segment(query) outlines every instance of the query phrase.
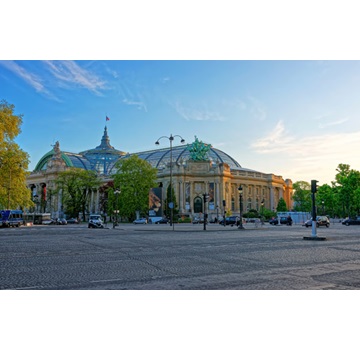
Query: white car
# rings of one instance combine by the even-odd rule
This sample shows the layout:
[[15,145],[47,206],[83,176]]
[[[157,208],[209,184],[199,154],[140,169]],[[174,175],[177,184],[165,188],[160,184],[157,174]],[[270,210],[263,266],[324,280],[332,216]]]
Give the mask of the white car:
[[101,215],[90,215],[88,226],[88,228],[104,228],[103,221],[102,223]]
[[133,221],[133,224],[147,224],[147,219],[145,218],[139,218],[141,219],[137,219]]

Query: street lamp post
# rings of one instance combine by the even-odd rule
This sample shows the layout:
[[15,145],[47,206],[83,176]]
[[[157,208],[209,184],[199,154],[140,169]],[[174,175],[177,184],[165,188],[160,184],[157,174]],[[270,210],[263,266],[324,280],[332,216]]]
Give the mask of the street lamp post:
[[264,225],[264,219],[265,221],[264,214],[264,206],[265,202],[264,197],[261,202],[261,224]]
[[208,194],[204,193],[203,196],[203,203],[204,223],[203,229],[206,230],[207,219],[208,215],[206,209],[206,203],[208,202],[209,196]]
[[264,206],[265,202],[264,197],[261,202],[261,216],[265,215],[264,214]]
[[239,199],[240,219],[240,223],[238,229],[244,229],[244,227],[242,221],[242,215],[243,207],[242,209],[243,204],[242,201],[243,189],[241,185],[240,185],[238,189],[239,195]]
[[182,140],[179,142],[183,143],[186,141],[179,135],[174,135],[170,134],[170,137],[164,136],[160,137],[155,143],[156,145],[160,145],[159,141],[161,140],[159,139],[165,138],[169,140],[170,142],[170,186],[170,201],[169,205],[170,211],[170,226],[172,226],[174,231],[173,218],[173,213],[174,205],[172,195],[172,150],[172,143],[175,137],[178,137]]
[[119,207],[118,202],[119,194],[122,192],[118,189],[117,188],[114,192],[115,196],[115,208],[116,208],[114,212],[115,212],[115,222],[113,223],[113,227],[114,229],[117,225],[118,227],[118,221]]

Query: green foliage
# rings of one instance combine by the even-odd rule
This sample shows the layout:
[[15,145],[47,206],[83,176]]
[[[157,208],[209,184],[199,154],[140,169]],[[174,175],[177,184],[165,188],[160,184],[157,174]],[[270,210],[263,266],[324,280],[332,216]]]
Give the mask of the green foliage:
[[[149,207],[149,193],[150,189],[157,186],[156,182],[157,176],[157,169],[152,167],[147,161],[143,160],[136,155],[133,155],[128,158],[120,160],[116,165],[117,173],[113,176],[114,184],[114,189],[120,189],[121,193],[119,196],[119,209],[121,217],[126,217],[130,220],[134,220],[137,211],[139,211],[141,215],[147,215]],[[113,190],[109,189],[109,195]]]
[[167,189],[166,200],[165,198],[164,205],[164,215],[168,218],[170,218],[171,214],[171,210],[169,207],[169,203],[173,202],[174,205],[173,210],[173,218],[174,222],[178,214],[179,213],[177,201],[173,185],[170,189],[170,184]]
[[267,220],[271,219],[271,218],[276,216],[276,212],[273,211],[265,208],[264,207],[261,213],[261,217],[262,216]]
[[355,215],[359,213],[360,205],[358,198],[357,191],[360,186],[360,171],[350,169],[350,166],[346,164],[339,164],[337,170],[336,168],[337,173],[335,177],[336,180],[332,183],[334,190],[337,195],[337,212],[342,216],[351,216]]
[[182,217],[178,219],[178,223],[191,223],[191,218],[189,217]]
[[334,218],[336,211],[336,198],[334,190],[331,186],[325,184],[323,185],[318,187],[318,190],[316,194],[316,205],[318,209],[318,213],[324,215],[329,215]]
[[[317,213],[322,214],[329,215],[332,217],[343,217],[360,215],[360,172],[351,168],[350,165],[340,163],[336,170],[335,181],[332,181],[331,185],[326,184],[319,186],[315,196],[316,200]],[[310,212],[312,204],[311,197],[310,184],[301,180],[293,185],[295,191],[293,196],[294,204],[294,209],[298,211],[306,211]]]
[[311,188],[310,183],[303,181],[298,181],[293,184],[294,193],[292,198],[294,203],[294,209],[295,211],[306,212],[310,212],[311,210],[312,205],[311,192]]
[[0,208],[7,208],[11,209],[27,207],[33,207],[30,190],[26,186],[25,180],[28,173],[29,155],[20,148],[18,144],[14,142],[14,138],[21,132],[20,127],[22,123],[22,115],[14,115],[14,105],[8,104],[4,99],[0,103]]
[[286,212],[287,210],[287,206],[285,200],[281,197],[279,200],[277,207],[277,212]]
[[60,174],[59,175],[55,182],[56,186],[56,191],[62,191],[62,195],[65,213],[72,217],[77,217],[81,211],[84,217],[87,210],[88,210],[87,206],[89,201],[91,190],[96,189],[100,186],[100,181],[96,173],[92,171],[89,171],[77,168],[70,168],[70,169]]
[[22,115],[15,115],[14,112],[15,106],[11,104],[4,100],[0,100],[0,144],[5,141],[9,142],[13,140],[16,136],[18,136],[21,131],[20,127],[22,123]]
[[226,217],[229,217],[233,215],[232,211],[231,210],[227,210],[226,213]]
[[245,218],[258,218],[260,216],[258,212],[256,212],[258,211],[254,209],[250,209],[248,212],[243,214],[242,216]]

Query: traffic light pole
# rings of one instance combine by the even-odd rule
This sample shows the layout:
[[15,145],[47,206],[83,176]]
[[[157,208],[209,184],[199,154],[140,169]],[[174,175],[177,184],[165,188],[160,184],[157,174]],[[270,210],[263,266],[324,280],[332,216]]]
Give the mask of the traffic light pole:
[[312,196],[311,194],[312,202],[312,237],[317,237],[316,217],[317,216],[316,211],[316,203],[315,198],[316,200],[315,194],[317,191],[317,180],[311,180],[311,188]]
[[318,237],[317,234],[316,207],[316,203],[315,199],[316,199],[315,193],[317,192],[317,180],[311,180],[311,188],[312,208],[312,235],[309,237],[302,237],[306,240],[326,240],[326,237]]
[[312,196],[312,237],[317,237],[317,233],[316,216],[316,210],[315,197],[315,193],[312,193],[311,198]]

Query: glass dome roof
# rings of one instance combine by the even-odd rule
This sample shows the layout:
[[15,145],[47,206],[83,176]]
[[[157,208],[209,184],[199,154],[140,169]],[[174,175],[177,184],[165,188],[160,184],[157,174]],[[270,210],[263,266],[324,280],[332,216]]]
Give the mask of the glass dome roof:
[[107,133],[107,127],[105,127],[103,136],[100,145],[95,148],[86,151],[80,152],[80,155],[86,158],[90,162],[92,170],[94,170],[101,174],[109,174],[109,171],[120,157],[126,154],[126,153],[115,149],[114,147],[110,145],[110,140]]
[[[145,160],[150,163],[154,167],[160,169],[166,167],[166,165],[170,163],[170,148],[161,148],[163,149],[158,149],[135,153],[131,154],[127,154],[120,159],[124,159],[133,155],[138,155],[141,159]],[[216,163],[227,163],[230,167],[233,170],[242,168],[240,164],[233,158],[224,152],[220,150],[215,148],[211,148],[208,155],[210,160]],[[172,159],[173,163],[182,164],[190,159],[190,151],[187,149],[189,145],[185,145],[181,146],[177,146],[172,148]],[[114,168],[111,168],[110,172],[114,172]],[[113,166],[116,164],[114,162]]]
[[[142,159],[147,161],[154,167],[158,169],[165,168],[170,162],[171,152],[170,147],[129,154],[116,149],[110,144],[110,140],[107,133],[107,127],[105,127],[103,136],[100,145],[92,149],[81,152],[78,154],[61,151],[61,157],[67,166],[72,167],[81,168],[87,170],[93,170],[103,175],[108,175],[115,172],[114,166],[118,160],[127,158],[133,155],[137,155]],[[233,158],[221,150],[211,147],[208,153],[208,158],[215,163],[227,163],[232,170],[243,169],[239,163]],[[172,147],[172,157],[173,163],[184,164],[192,157],[187,145]],[[35,171],[46,170],[48,161],[54,156],[54,149],[43,156],[36,166]]]

